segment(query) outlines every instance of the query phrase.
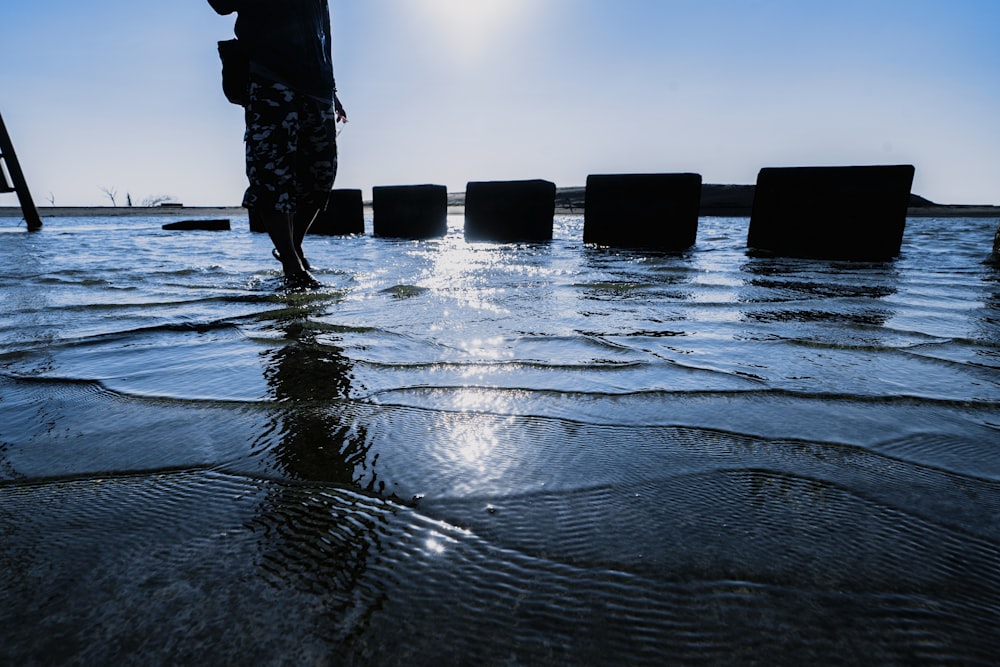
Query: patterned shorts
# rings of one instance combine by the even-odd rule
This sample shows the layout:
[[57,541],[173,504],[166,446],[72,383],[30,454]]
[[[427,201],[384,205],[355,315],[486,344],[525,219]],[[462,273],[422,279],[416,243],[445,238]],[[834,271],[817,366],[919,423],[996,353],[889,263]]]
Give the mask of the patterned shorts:
[[300,206],[324,208],[335,180],[338,164],[336,138],[336,115],[332,104],[325,106],[314,98],[300,94],[281,83],[253,77],[249,91],[250,100],[246,107],[246,170],[249,183],[243,202],[244,207],[292,213]]

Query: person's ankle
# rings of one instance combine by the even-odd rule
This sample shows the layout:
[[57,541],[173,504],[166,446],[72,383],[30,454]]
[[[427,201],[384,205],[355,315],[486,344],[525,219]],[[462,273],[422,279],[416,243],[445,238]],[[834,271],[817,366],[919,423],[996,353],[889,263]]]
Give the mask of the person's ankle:
[[307,270],[303,270],[296,273],[285,273],[285,282],[286,286],[292,289],[315,289],[323,287],[322,283],[318,280]]
[[300,260],[302,267],[307,271],[311,270],[311,265],[305,257],[301,247],[297,248],[298,256]]
[[[298,258],[301,265],[301,269],[308,271],[312,268],[310,264],[306,258],[300,252]],[[282,263],[283,267],[286,273],[289,272],[285,268],[285,263],[281,255],[277,249],[272,249],[272,254],[275,259]],[[297,267],[296,270],[300,270]]]

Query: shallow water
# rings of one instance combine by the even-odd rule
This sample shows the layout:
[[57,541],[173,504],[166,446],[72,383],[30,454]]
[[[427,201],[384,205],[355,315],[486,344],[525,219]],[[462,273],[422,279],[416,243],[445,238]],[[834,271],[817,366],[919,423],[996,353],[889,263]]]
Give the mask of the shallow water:
[[1000,268],[987,262],[996,220],[910,219],[901,256],[892,263],[862,264],[752,257],[745,250],[747,218],[703,218],[696,248],[681,254],[603,250],[582,245],[582,217],[560,216],[552,243],[539,245],[466,244],[456,216],[445,239],[416,242],[359,237],[309,237],[306,251],[326,289],[306,294],[283,293],[268,241],[234,217],[234,232],[165,232],[162,218],[48,219],[41,233],[28,234],[0,219],[0,604],[0,664],[436,664],[993,664],[1000,614]]

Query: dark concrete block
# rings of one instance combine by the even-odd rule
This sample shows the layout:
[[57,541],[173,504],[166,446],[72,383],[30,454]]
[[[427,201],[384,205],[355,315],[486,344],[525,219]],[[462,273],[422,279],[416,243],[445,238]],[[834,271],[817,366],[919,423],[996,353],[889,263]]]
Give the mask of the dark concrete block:
[[697,234],[702,185],[702,176],[692,173],[589,175],[587,181],[585,209],[584,242],[615,247],[650,248],[665,250],[683,250],[695,244]]
[[380,186],[373,187],[373,228],[374,236],[414,239],[424,239],[444,236],[447,231],[447,188],[443,185],[424,184],[426,185]]
[[248,219],[250,231],[256,233],[267,233],[266,225],[260,215],[254,209],[248,209]]
[[776,168],[763,168],[758,176],[748,237],[748,247],[778,255],[861,261],[885,261],[899,255],[914,173],[913,165],[886,165],[882,166]]
[[467,184],[465,200],[465,214],[464,235],[468,241],[520,242],[543,242],[552,240],[556,187],[554,183],[543,180],[525,180],[518,181],[471,182]]
[[162,229],[167,230],[183,230],[187,231],[194,230],[217,231],[229,231],[231,227],[229,219],[210,219],[208,220],[188,220],[175,222],[162,225]]
[[331,192],[326,209],[320,211],[309,230],[309,234],[324,235],[339,235],[364,234],[364,207],[361,189],[338,189]]

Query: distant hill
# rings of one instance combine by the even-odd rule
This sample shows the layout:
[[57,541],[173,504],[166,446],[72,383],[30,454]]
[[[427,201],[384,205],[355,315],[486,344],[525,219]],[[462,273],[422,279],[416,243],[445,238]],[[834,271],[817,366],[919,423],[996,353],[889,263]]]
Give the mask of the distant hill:
[[[732,215],[749,216],[752,210],[755,190],[755,185],[726,185],[706,184],[702,186],[701,205],[701,215]],[[910,194],[909,208],[938,207],[939,205],[925,198],[915,194]]]
[[[702,188],[700,214],[704,216],[718,216],[749,217],[752,211],[755,185],[719,184],[704,184]],[[936,203],[916,194],[910,194],[909,214],[916,217],[955,216],[988,217],[1000,217],[1000,207],[992,206],[945,205]],[[585,205],[585,187],[576,186],[557,188],[556,205],[558,210],[566,212],[583,212]]]
[[[747,217],[751,215],[755,189],[755,185],[717,184],[704,184],[702,188],[700,214],[704,216],[722,216]],[[912,215],[1000,215],[1000,207],[984,206],[954,206],[938,204],[916,194],[911,194],[909,207]],[[571,213],[584,211],[586,191],[584,186],[557,187],[556,200],[556,207],[558,211]],[[449,206],[464,206],[464,193],[449,193]]]
[[[224,207],[218,206],[188,207],[177,205],[164,207],[37,207],[42,217],[63,216],[146,216],[150,215],[165,216],[189,215],[193,213],[242,217],[247,213],[240,207]],[[700,214],[704,216],[749,217],[752,211],[755,186],[730,184],[704,184],[702,188]],[[911,193],[908,212],[909,217],[987,217],[1000,218],[1000,206],[939,204]],[[585,186],[557,187],[556,208],[560,213],[583,214],[585,206]],[[18,206],[0,206],[0,218],[14,217],[21,218],[23,214]],[[464,192],[454,192],[448,194],[448,206],[461,208],[464,204]],[[371,200],[365,203],[371,207]]]

